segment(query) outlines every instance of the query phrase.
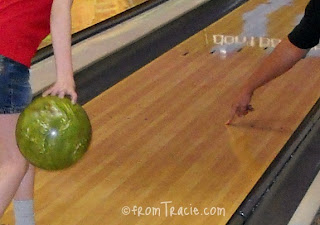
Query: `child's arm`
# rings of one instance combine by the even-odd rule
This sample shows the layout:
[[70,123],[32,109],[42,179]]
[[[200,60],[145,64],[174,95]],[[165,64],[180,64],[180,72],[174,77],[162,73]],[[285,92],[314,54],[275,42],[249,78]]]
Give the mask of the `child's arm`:
[[51,29],[52,41],[55,58],[57,77],[56,83],[43,94],[44,96],[49,95],[58,95],[59,97],[63,97],[66,95],[70,95],[72,102],[76,102],[77,98],[77,95],[75,91],[75,84],[73,74],[72,60],[71,53],[71,14],[72,0],[54,0],[53,3],[51,13]]

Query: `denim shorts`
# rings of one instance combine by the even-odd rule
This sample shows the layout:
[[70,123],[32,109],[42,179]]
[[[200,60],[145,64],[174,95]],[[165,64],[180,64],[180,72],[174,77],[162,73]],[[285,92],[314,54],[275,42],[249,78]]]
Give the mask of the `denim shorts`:
[[28,67],[24,65],[6,57],[0,55],[0,114],[8,114],[21,113],[26,106],[31,103],[32,97],[32,92],[29,80],[30,75]]

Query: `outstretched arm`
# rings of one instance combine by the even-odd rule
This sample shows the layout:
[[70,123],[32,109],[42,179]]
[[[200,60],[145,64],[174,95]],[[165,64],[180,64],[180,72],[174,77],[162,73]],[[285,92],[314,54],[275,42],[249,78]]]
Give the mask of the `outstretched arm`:
[[280,42],[271,54],[265,58],[259,66],[253,73],[249,78],[242,88],[237,98],[234,102],[231,109],[231,113],[230,120],[225,124],[230,124],[236,115],[240,117],[246,115],[248,112],[254,110],[250,104],[251,98],[255,90],[288,71],[290,69],[301,59],[307,54],[308,50],[299,48],[294,45],[287,38]]
[[265,58],[265,59],[254,72],[250,77],[246,83],[244,87],[245,90],[250,93],[254,93],[254,90],[264,85],[270,81],[285,73],[290,69],[301,59],[307,54],[308,50],[299,48],[294,45],[287,38],[280,42],[279,44],[269,56]]

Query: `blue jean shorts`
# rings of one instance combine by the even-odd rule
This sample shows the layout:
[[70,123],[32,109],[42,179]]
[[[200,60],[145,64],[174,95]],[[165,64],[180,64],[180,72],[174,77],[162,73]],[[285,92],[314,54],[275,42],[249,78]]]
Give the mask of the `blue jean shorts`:
[[29,80],[30,75],[28,67],[24,65],[6,57],[0,55],[0,114],[8,114],[21,113],[26,106],[31,103],[32,99],[32,92]]

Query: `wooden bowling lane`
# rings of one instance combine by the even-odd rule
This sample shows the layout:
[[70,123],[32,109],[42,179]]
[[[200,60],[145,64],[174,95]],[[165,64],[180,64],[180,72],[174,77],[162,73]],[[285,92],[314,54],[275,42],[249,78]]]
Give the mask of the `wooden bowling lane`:
[[[262,46],[259,38],[252,33],[247,34],[248,43],[234,46],[232,42],[239,34],[244,33],[243,15],[269,2],[270,8],[275,1],[250,1],[228,15],[169,51],[91,101],[84,106],[90,117],[93,127],[93,142],[85,158],[74,167],[65,171],[51,173],[37,170],[35,197],[38,224],[60,224],[71,225],[75,224],[142,225],[201,225],[205,224],[224,225],[239,206],[320,96],[320,77],[317,68],[319,58],[309,57],[303,60],[286,75],[274,81],[257,91],[252,102],[256,110],[245,118],[237,119],[232,127],[223,125],[229,117],[230,104],[241,84],[268,53],[268,48],[272,48],[272,40],[284,37],[293,27],[296,16],[302,13],[306,1],[296,0],[270,12],[266,35]],[[142,213],[149,209],[159,209],[154,216],[148,215],[123,215],[122,210],[126,205],[130,208],[141,207]],[[5,224],[13,224],[11,206],[1,222]],[[214,41],[215,34],[228,36],[224,45]],[[203,214],[211,211],[215,215],[185,215],[196,208]],[[171,208],[175,214],[182,207],[184,216],[170,215]],[[281,19],[277,19],[275,14],[281,15]],[[209,54],[214,48],[216,53]]]
[[72,21],[73,25],[72,30],[73,33],[80,31],[95,24],[105,20],[123,12],[149,0],[113,0],[109,1],[103,0],[80,0],[74,2],[72,10]]
[[[78,0],[73,3],[71,15],[72,17],[72,33],[75,33],[92,26],[98,23],[110,18],[127,10],[148,1],[149,0]],[[50,34],[45,40],[44,39],[38,48],[42,48],[52,43]]]

